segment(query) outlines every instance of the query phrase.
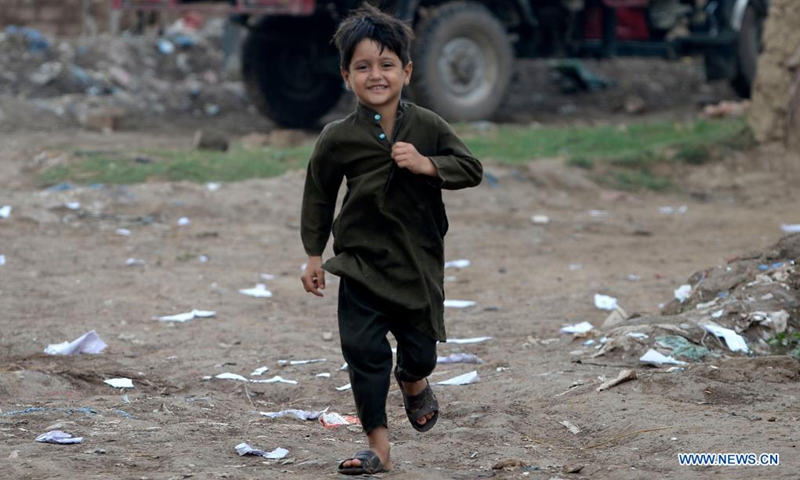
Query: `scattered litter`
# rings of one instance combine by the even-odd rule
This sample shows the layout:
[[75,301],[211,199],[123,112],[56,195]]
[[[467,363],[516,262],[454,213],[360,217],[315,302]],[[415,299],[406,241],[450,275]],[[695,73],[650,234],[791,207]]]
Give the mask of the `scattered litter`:
[[283,366],[288,365],[300,365],[318,363],[322,363],[326,362],[326,358],[318,358],[320,359],[302,360],[278,360],[278,364]]
[[348,366],[347,362],[344,362],[342,366],[341,366],[339,370],[342,371],[346,371],[348,370]]
[[207,182],[206,185],[207,190],[211,192],[215,192],[219,190],[221,186],[221,183],[215,182]]
[[679,287],[678,289],[674,290],[674,297],[682,303],[684,303],[691,297],[692,289],[691,285],[686,284]]
[[39,435],[35,440],[36,442],[58,444],[78,444],[83,442],[83,437],[75,437],[71,434],[59,430],[55,430]]
[[437,364],[463,363],[468,364],[482,364],[485,362],[475,355],[467,353],[455,353],[448,356],[437,356]]
[[[248,379],[240,375],[228,372],[227,372],[216,375],[213,378],[225,380],[231,380],[247,382],[249,381]],[[210,377],[206,377],[209,378],[210,380]]]
[[105,383],[115,388],[134,388],[132,380],[127,378],[113,378],[111,379],[104,380],[104,384]]
[[323,413],[320,417],[320,423],[326,428],[332,428],[344,425],[360,425],[360,420],[355,416],[347,415],[343,415],[333,412],[329,413]]
[[642,357],[640,357],[639,361],[644,363],[659,364],[687,365],[687,362],[677,360],[670,356],[666,356],[657,351],[653,349],[649,349]]
[[129,413],[123,410],[115,409],[112,410],[112,412],[122,416],[126,418],[132,419],[136,419],[136,417]]
[[181,217],[178,221],[177,224],[180,226],[186,226],[190,225],[191,222],[190,222],[189,218],[185,217]]
[[625,279],[631,282],[636,282],[640,280],[642,278],[638,275],[632,274],[628,274]]
[[274,419],[286,416],[292,416],[301,420],[316,420],[329,409],[327,409],[320,411],[309,411],[294,409],[287,409],[276,412],[260,412],[261,415]]
[[600,210],[589,210],[589,215],[596,218],[607,217],[610,215],[608,211]]
[[559,423],[564,426],[572,433],[576,435],[580,433],[581,429],[570,422],[568,421],[563,421]]
[[608,380],[601,384],[596,390],[598,392],[604,391],[622,383],[632,380],[637,378],[636,370],[626,369],[620,372],[617,378]]
[[745,340],[741,335],[730,329],[711,324],[701,325],[706,331],[724,339],[728,347],[732,351],[740,351],[746,353],[750,351]]
[[561,333],[585,333],[590,331],[594,328],[592,324],[585,321],[578,324],[570,325],[561,328]]
[[594,301],[596,308],[603,310],[615,310],[617,307],[617,299],[613,297],[601,294],[594,294]]
[[141,259],[130,258],[126,260],[126,266],[141,266],[146,265],[146,261],[142,259]]
[[450,339],[449,337],[446,341],[446,343],[457,344],[468,344],[481,343],[489,340],[494,337],[486,336],[485,337],[463,338],[465,339],[456,338]]
[[582,264],[573,264],[569,265],[569,270],[571,271],[575,271],[582,270],[583,268]]
[[638,332],[630,332],[626,334],[626,336],[638,339],[645,340],[643,339],[648,339],[649,337],[647,334]]
[[472,265],[471,261],[467,259],[457,259],[459,260],[449,261],[444,264],[444,268],[453,268],[462,269],[468,267]]
[[51,355],[70,355],[83,353],[92,354],[99,354],[108,346],[93,329],[74,341],[48,345],[44,353]]
[[628,315],[626,311],[621,307],[617,306],[608,316],[604,321],[601,328],[606,329],[614,327],[619,325],[623,323],[628,319]]
[[0,219],[5,219],[9,218],[10,214],[11,214],[12,208],[10,205],[5,205],[1,207],[0,208]]
[[269,453],[252,447],[246,443],[240,443],[235,448],[239,456],[251,455],[263,457],[269,459],[280,459],[284,458],[288,455],[289,451],[286,449],[279,447]]
[[83,407],[75,409],[47,407],[29,407],[22,410],[17,410],[0,413],[0,417],[5,417],[28,414],[37,412],[54,411],[65,413],[68,415],[75,413],[83,413],[87,415],[96,415],[97,411],[89,407]]
[[659,347],[670,349],[670,357],[681,357],[696,361],[700,361],[711,352],[709,349],[701,345],[695,345],[685,338],[679,335],[672,335],[668,336],[659,336],[655,337],[656,343]]
[[267,281],[273,280],[276,278],[275,275],[269,274],[263,274],[263,272],[260,276],[261,279]]
[[6,259],[5,255],[0,255],[0,266],[2,266],[6,264]]
[[480,378],[476,370],[468,373],[457,376],[450,379],[435,383],[434,385],[451,386],[457,386],[470,384],[479,382]]
[[268,371],[270,369],[266,366],[264,366],[254,370],[250,375],[253,376],[259,376]]
[[117,229],[116,229],[115,233],[122,236],[129,236],[131,235],[131,231],[128,229],[123,228],[119,228]]
[[206,263],[209,261],[209,257],[205,255],[200,255],[198,258],[198,260],[202,263]]
[[476,301],[464,300],[444,300],[444,306],[450,308],[464,308],[471,307],[476,305]]
[[533,215],[531,218],[532,223],[542,225],[547,224],[550,222],[550,218],[548,216],[544,215]]
[[[782,224],[781,227],[782,231],[786,233],[800,233],[800,224]],[[0,217],[2,217],[2,210],[0,210]]]
[[67,209],[72,210],[79,210],[81,206],[81,203],[77,201],[72,201],[74,202],[68,202],[64,203],[64,205]]
[[712,318],[717,319],[721,318],[723,316],[724,310],[722,309],[719,310],[714,312],[711,315]]
[[676,214],[684,214],[688,212],[688,207],[685,205],[676,208],[669,206],[665,206],[659,207],[659,212],[666,215]]
[[238,293],[249,296],[257,298],[271,298],[273,294],[271,291],[267,290],[265,284],[259,283],[254,288],[246,289],[240,289]]
[[326,372],[324,373],[320,373],[316,375],[316,377],[321,378],[330,378],[331,376],[331,374]]
[[214,311],[201,311],[194,308],[191,312],[183,313],[169,316],[153,317],[153,318],[160,321],[186,322],[195,318],[207,318],[214,317],[217,313]]
[[349,383],[345,385],[340,387],[336,387],[336,390],[342,392],[340,391],[345,391],[351,389],[351,383]]
[[122,399],[123,399],[123,402],[126,403],[130,404],[131,402],[127,394],[125,394]]
[[262,380],[252,380],[254,379],[248,380],[252,383],[284,383],[293,385],[297,385],[299,383],[295,380],[288,380],[276,375],[271,378]]

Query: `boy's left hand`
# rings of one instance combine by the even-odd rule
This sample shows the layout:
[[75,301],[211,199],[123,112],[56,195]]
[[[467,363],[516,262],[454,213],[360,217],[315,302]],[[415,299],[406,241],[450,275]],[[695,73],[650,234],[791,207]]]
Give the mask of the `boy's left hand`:
[[392,158],[396,163],[399,168],[407,169],[413,173],[435,177],[439,175],[436,167],[430,159],[420,154],[414,145],[404,142],[395,142],[392,148]]

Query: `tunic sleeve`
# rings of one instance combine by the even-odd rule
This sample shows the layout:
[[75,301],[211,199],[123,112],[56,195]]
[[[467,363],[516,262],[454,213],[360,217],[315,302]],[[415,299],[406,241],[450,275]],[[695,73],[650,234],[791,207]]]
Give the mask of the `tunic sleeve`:
[[343,172],[340,164],[336,160],[330,143],[328,127],[320,134],[308,164],[303,195],[301,214],[301,237],[306,254],[310,256],[317,256],[322,255],[331,232],[337,196],[343,177]]
[[439,178],[431,180],[433,184],[443,189],[454,190],[477,186],[482,181],[483,169],[481,164],[472,154],[466,146],[447,123],[442,119],[437,117],[435,126],[438,131],[437,154],[429,157],[437,168]]

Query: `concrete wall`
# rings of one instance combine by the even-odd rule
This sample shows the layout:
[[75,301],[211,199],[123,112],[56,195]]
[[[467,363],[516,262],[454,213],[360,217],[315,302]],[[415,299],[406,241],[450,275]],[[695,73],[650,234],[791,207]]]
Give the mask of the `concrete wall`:
[[[110,14],[110,0],[0,0],[0,27],[11,25],[24,26],[38,29],[47,34],[61,36],[75,36],[85,33],[103,32],[108,30]],[[85,22],[84,17],[84,10],[89,13]]]

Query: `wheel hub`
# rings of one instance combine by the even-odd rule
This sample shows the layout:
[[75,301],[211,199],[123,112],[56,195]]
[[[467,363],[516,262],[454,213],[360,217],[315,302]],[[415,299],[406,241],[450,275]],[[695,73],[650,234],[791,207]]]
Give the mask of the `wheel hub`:
[[439,74],[447,89],[454,95],[460,97],[468,97],[477,94],[484,90],[488,81],[487,75],[488,69],[486,56],[478,43],[471,38],[459,37],[451,40],[445,45],[439,58],[438,65]]

